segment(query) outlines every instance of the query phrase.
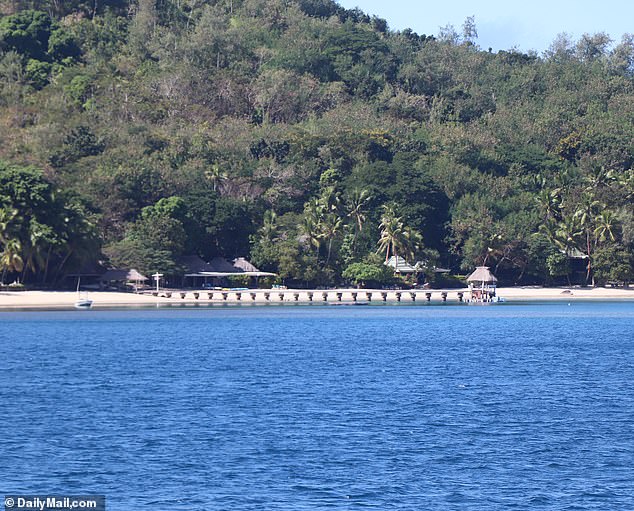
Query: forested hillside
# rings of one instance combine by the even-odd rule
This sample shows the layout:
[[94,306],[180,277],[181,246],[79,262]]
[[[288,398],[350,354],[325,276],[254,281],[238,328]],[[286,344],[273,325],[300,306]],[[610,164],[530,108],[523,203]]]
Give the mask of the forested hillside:
[[634,36],[613,42],[603,34],[587,35],[575,42],[561,35],[544,55],[479,49],[474,21],[435,37],[390,31],[385,21],[325,0],[0,0],[0,262],[5,280],[19,278],[30,284],[55,284],[67,273],[96,260],[146,271],[178,272],[178,258],[183,255],[246,257],[262,269],[275,272],[292,285],[335,285],[345,281],[385,281],[385,256],[396,254],[430,268],[440,265],[462,273],[484,262],[507,284],[564,283],[570,278],[587,282],[634,280]]

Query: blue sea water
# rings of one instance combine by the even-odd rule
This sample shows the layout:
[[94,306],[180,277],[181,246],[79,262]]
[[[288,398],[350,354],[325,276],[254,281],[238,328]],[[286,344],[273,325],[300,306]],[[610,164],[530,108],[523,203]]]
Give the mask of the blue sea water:
[[310,510],[341,509],[422,510],[634,510],[634,303],[544,304],[473,306],[258,306],[106,311],[0,312],[0,491],[7,493],[106,494],[108,510]]

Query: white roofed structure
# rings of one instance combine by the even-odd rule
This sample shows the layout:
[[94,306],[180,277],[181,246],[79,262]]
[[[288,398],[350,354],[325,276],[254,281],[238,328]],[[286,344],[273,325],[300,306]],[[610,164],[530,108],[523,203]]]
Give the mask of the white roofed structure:
[[405,259],[399,256],[391,256],[385,264],[393,269],[395,273],[402,273],[400,274],[409,273],[416,273],[418,270],[407,262]]
[[197,279],[201,279],[206,284],[208,279],[222,279],[222,278],[243,276],[256,278],[256,282],[259,277],[271,277],[278,276],[274,273],[261,271],[247,260],[243,258],[237,258],[232,263],[221,257],[215,257],[208,263],[196,256],[190,256],[180,259],[186,270],[184,277],[191,278],[194,285]]

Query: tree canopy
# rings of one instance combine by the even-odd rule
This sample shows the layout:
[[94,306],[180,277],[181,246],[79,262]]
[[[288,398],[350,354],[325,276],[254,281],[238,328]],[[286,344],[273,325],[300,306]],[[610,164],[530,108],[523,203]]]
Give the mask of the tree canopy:
[[626,34],[617,42],[602,33],[583,35],[577,42],[561,34],[544,54],[480,50],[475,19],[467,18],[461,33],[448,26],[437,36],[390,30],[384,20],[327,0],[72,0],[2,0],[0,4],[0,258],[4,273],[35,284],[52,284],[73,266],[100,259],[149,271],[177,271],[181,255],[245,257],[297,285],[330,285],[348,281],[383,280],[375,254],[396,255],[461,272],[482,264],[490,265],[503,283],[601,283],[634,279],[634,36]]

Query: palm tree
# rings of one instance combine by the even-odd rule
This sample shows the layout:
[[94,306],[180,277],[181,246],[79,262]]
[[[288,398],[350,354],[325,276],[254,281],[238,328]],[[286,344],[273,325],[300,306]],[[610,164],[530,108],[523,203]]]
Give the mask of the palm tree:
[[58,280],[69,260],[73,260],[80,264],[91,260],[99,250],[99,239],[96,226],[84,209],[80,204],[75,203],[67,206],[67,215],[63,227],[59,229],[59,238],[58,242],[55,246],[55,255],[59,262],[56,265],[56,269],[53,275],[53,280]]
[[218,188],[222,181],[226,179],[226,173],[222,170],[218,164],[213,164],[209,169],[205,171],[205,176],[212,184],[213,192],[217,191]]
[[383,205],[383,213],[379,227],[380,229],[380,235],[377,253],[385,252],[385,263],[388,262],[390,255],[398,256],[398,250],[403,246],[404,232],[404,225],[401,218],[397,216],[393,205]]
[[404,230],[404,243],[402,248],[402,252],[404,256],[410,259],[414,259],[416,254],[422,247],[422,236],[419,232],[408,226],[405,226],[403,230]]
[[331,256],[332,246],[335,237],[339,232],[343,224],[343,220],[335,212],[329,213],[324,216],[321,223],[321,230],[322,236],[328,240],[328,249],[326,261],[326,265],[328,264]]
[[3,284],[7,271],[12,272],[21,272],[24,266],[24,263],[21,255],[22,247],[18,239],[9,239],[4,242],[3,252],[0,255],[0,267],[2,267],[2,277],[1,281]]
[[609,239],[612,242],[616,241],[616,237],[614,231],[617,225],[617,219],[615,214],[609,210],[605,210],[596,216],[596,227],[594,232],[597,243],[602,243]]
[[601,203],[595,199],[593,191],[588,191],[583,194],[581,203],[573,216],[577,218],[581,232],[584,236],[584,251],[587,256],[586,278],[586,282],[589,280],[592,272],[592,238],[595,228],[595,218],[599,209],[605,209],[605,207],[601,208]]
[[552,241],[568,256],[574,252],[574,250],[579,250],[580,238],[584,232],[582,225],[580,223],[578,216],[573,214],[574,215],[565,215],[560,222],[556,225]]
[[24,252],[25,256],[22,277],[23,282],[29,269],[34,273],[39,269],[46,269],[52,248],[59,241],[55,233],[51,227],[32,219],[29,224],[29,228],[28,237],[25,241]]
[[348,203],[347,203],[349,211],[348,216],[353,219],[355,226],[355,239],[362,230],[364,224],[366,219],[366,215],[365,211],[367,204],[371,198],[369,191],[365,189],[361,190],[355,188],[351,193],[348,199]]
[[325,211],[332,212],[340,212],[342,208],[342,202],[340,193],[336,191],[333,186],[328,186],[322,190],[321,196],[318,200],[321,205]]
[[583,194],[577,209],[574,214],[579,219],[580,225],[584,228],[590,228],[599,209],[602,209],[599,201],[595,199],[594,192],[588,191]]
[[15,230],[12,224],[16,219],[18,215],[18,210],[14,209],[10,210],[3,207],[0,211],[0,243],[5,243],[14,237],[13,232]]
[[274,239],[277,233],[277,214],[272,210],[266,210],[263,216],[263,224],[259,231],[262,238],[271,241]]
[[383,206],[383,214],[381,218],[380,229],[380,238],[378,242],[378,246],[377,253],[385,252],[385,263],[388,262],[390,255],[394,256],[398,262],[399,253],[408,258],[413,258],[422,245],[422,237],[420,233],[408,226],[405,226],[402,217],[397,217],[394,205],[389,204]]
[[541,189],[536,196],[536,200],[540,208],[543,212],[546,221],[553,219],[557,220],[561,218],[561,190],[559,189],[551,190]]
[[323,206],[318,199],[312,199],[307,203],[305,204],[303,217],[301,223],[301,229],[304,235],[308,236],[309,243],[319,251],[323,240],[322,223],[325,213]]
[[608,186],[617,180],[614,170],[605,168],[604,166],[592,166],[589,171],[588,175],[584,179],[587,184],[587,189],[592,192],[598,188]]

